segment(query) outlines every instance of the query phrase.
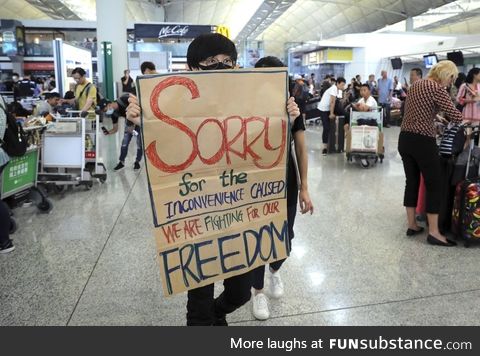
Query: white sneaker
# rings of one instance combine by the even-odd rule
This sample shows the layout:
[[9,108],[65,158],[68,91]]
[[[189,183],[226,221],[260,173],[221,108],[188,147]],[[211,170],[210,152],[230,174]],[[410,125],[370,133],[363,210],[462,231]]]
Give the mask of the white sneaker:
[[255,318],[259,320],[266,320],[270,317],[269,312],[268,303],[266,295],[263,293],[257,293],[259,294],[254,294],[252,299],[253,305],[252,311]]
[[277,272],[271,273],[270,285],[271,293],[272,297],[277,298],[281,298],[284,294],[284,286],[278,270]]

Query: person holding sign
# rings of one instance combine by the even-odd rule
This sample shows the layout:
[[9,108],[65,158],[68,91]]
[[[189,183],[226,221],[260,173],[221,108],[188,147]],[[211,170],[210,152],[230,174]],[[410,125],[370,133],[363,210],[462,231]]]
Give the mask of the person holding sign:
[[[219,297],[214,298],[214,283],[188,290],[187,315],[187,326],[200,325],[227,326],[226,315],[234,311],[249,301],[251,297],[251,288],[253,280],[253,272],[249,271],[229,278],[224,278],[224,290]],[[221,34],[203,34],[193,40],[187,51],[187,63],[190,71],[234,69],[236,67],[237,51],[233,42]],[[136,97],[131,95],[129,100],[130,104],[127,109],[127,119],[141,126],[141,110]],[[293,120],[301,114],[293,99],[289,98],[287,102],[287,112]],[[224,93],[219,93],[218,100],[220,106],[226,101],[233,99]],[[201,189],[201,184],[205,183],[201,176],[196,176],[198,180],[197,188]],[[246,178],[238,176],[234,179],[242,180]],[[188,174],[183,179],[191,178]],[[216,259],[215,255],[212,259]]]
[[[290,241],[294,236],[294,232],[293,228],[297,209],[297,202],[299,201],[302,215],[308,212],[312,214],[314,209],[308,190],[308,159],[305,140],[305,123],[302,116],[298,116],[293,123],[291,130],[295,151],[291,153],[288,160],[287,197],[287,208],[288,234]],[[270,317],[267,298],[263,290],[264,288],[265,265],[254,269],[254,280],[253,285],[254,291],[254,295],[252,299],[253,305],[253,314],[256,319],[261,320],[266,320]],[[280,276],[279,269],[285,261],[285,259],[270,263],[270,281],[271,295],[275,298],[283,297],[284,291],[283,283]],[[255,66],[256,68],[275,67],[286,67],[278,58],[269,56],[260,59]],[[298,167],[300,182],[297,181],[296,163],[298,163]]]

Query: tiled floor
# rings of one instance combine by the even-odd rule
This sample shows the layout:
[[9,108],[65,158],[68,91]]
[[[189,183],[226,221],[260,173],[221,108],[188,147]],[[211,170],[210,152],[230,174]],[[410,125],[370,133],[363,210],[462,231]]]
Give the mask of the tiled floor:
[[[480,280],[476,272],[480,270],[479,245],[466,250],[462,246],[447,249],[426,245],[425,235],[407,239],[404,211],[402,207],[404,176],[400,158],[396,152],[399,128],[386,129],[386,160],[370,170],[346,162],[342,154],[321,157],[321,128],[310,126],[308,132],[310,193],[315,205],[314,216],[298,216],[292,255],[281,270],[287,293],[281,300],[270,300],[271,319],[265,322],[254,321],[250,303],[229,316],[231,325],[480,325],[480,313],[476,307],[476,298],[480,296]],[[17,248],[14,253],[0,256],[0,325],[185,325],[185,295],[163,298],[156,259],[145,171],[133,172],[134,142],[125,170],[113,173],[119,146],[118,139],[111,137],[106,143],[107,151],[108,178],[105,184],[96,183],[90,192],[78,187],[61,195],[51,195],[55,209],[48,215],[39,214],[34,207],[15,209],[19,230],[13,236]]]

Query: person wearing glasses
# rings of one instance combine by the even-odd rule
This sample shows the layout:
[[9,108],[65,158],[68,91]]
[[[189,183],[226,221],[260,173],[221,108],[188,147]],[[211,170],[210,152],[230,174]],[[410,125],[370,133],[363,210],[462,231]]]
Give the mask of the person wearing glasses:
[[[204,325],[227,326],[226,315],[234,311],[249,301],[251,297],[251,290],[253,279],[253,270],[244,274],[238,275],[224,280],[224,290],[218,297],[214,299],[214,283],[188,291],[187,312],[187,325],[192,326]],[[232,69],[236,68],[237,51],[233,42],[223,35],[215,33],[216,34],[203,34],[194,39],[188,47],[187,56],[187,64],[190,71]],[[127,119],[141,126],[140,114],[141,110],[137,98],[131,94],[129,101],[130,103],[127,109]],[[297,118],[301,113],[291,96],[287,102],[287,110],[291,119]],[[220,95],[219,100],[228,100]]]
[[75,99],[64,99],[61,101],[75,106],[77,110],[81,111],[81,116],[86,118],[89,110],[95,110],[97,103],[97,89],[92,83],[87,80],[85,70],[77,66],[72,72],[72,77],[76,83],[74,91],[75,95]]

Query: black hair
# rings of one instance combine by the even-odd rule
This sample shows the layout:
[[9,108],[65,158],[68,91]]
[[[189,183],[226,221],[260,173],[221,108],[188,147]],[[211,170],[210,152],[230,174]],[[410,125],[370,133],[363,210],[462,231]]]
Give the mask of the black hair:
[[417,76],[419,76],[421,79],[423,76],[423,72],[421,68],[416,67],[410,70],[416,72]]
[[369,90],[370,90],[370,86],[367,84],[363,84],[359,87],[361,88],[364,87],[368,89]]
[[73,91],[67,91],[64,96],[64,99],[71,99],[75,98],[75,95]]
[[45,94],[45,98],[46,100],[54,98],[61,98],[60,94],[57,92],[50,92]]
[[80,67],[76,67],[72,72],[72,77],[74,74],[78,74],[83,77],[87,74],[86,73],[84,69]]
[[480,68],[476,67],[473,67],[468,73],[466,77],[466,83],[471,84],[473,83],[474,76],[480,73]]
[[336,80],[337,85],[338,84],[342,83],[346,83],[346,79],[342,77],[338,77]]
[[458,75],[456,80],[454,84],[457,89],[459,89],[462,84],[465,83],[466,79],[466,77],[465,73],[461,72]]
[[266,56],[268,57],[264,57],[258,60],[255,65],[255,68],[268,67],[285,67],[285,65],[281,60],[276,57],[272,56]]
[[151,71],[155,71],[156,69],[155,64],[151,62],[147,61],[146,61],[142,63],[140,69],[141,69],[141,73],[144,74],[147,69]]
[[199,69],[199,63],[210,57],[212,57],[220,54],[227,55],[232,59],[233,63],[236,63],[237,59],[237,51],[234,43],[226,37],[217,33],[209,33],[207,34],[203,34],[195,38],[190,44],[187,51],[187,63],[190,70]]

